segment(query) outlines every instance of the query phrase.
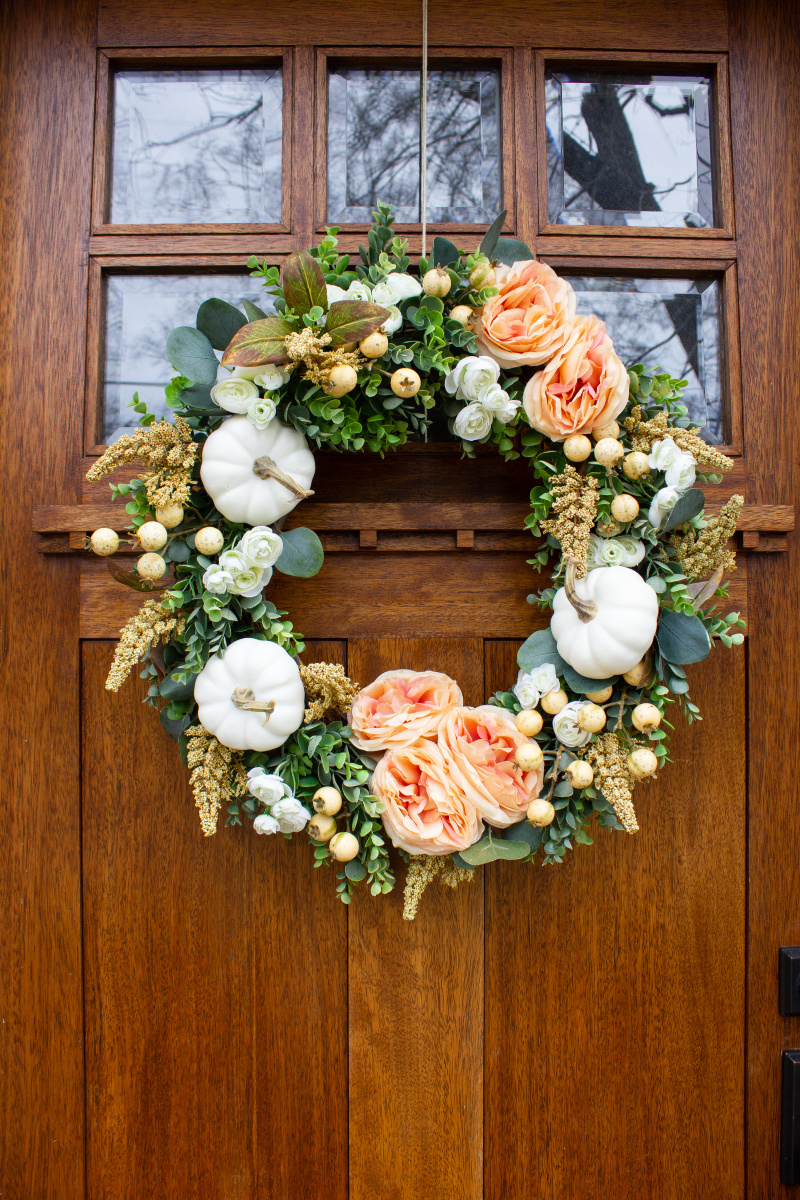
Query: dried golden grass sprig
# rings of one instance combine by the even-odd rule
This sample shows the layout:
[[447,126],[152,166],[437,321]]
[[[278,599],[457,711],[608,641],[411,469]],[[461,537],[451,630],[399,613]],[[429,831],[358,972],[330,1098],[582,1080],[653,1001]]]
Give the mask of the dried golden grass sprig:
[[583,578],[587,572],[587,557],[590,537],[596,517],[599,483],[593,477],[581,475],[575,467],[568,465],[563,473],[552,477],[550,490],[554,497],[552,508],[554,516],[541,522],[541,528],[560,542],[564,557],[574,563],[576,578]]
[[636,833],[639,829],[632,801],[634,780],[627,766],[628,751],[614,731],[599,735],[596,742],[586,749],[583,756],[593,767],[596,787],[600,790],[604,798],[611,804],[620,823],[627,833]]
[[171,613],[164,610],[159,600],[148,600],[137,613],[126,622],[122,629],[105,685],[106,690],[118,691],[135,665],[143,659],[148,649],[160,642],[167,643],[173,634],[182,636],[185,625],[185,617],[182,611]]
[[189,500],[192,470],[199,456],[200,446],[192,440],[192,430],[182,417],[176,416],[174,424],[162,421],[121,436],[97,461],[87,473],[86,480],[98,480],[124,464],[137,461],[153,469],[143,476],[149,503],[155,508],[162,508],[172,503],[183,505]]
[[428,885],[438,874],[441,884],[455,889],[459,884],[472,881],[475,873],[468,869],[459,867],[453,863],[449,856],[411,855],[405,882],[404,895],[403,920],[414,920],[422,897]]
[[685,429],[669,425],[669,418],[667,412],[661,412],[649,420],[642,420],[642,405],[636,405],[625,422],[625,427],[630,436],[633,450],[649,453],[656,442],[670,436],[680,449],[691,453],[699,465],[710,470],[726,472],[731,469],[733,464],[730,458],[718,450],[708,445],[699,435],[699,428]]
[[357,369],[365,364],[365,359],[356,351],[347,351],[341,348],[329,351],[324,348],[331,342],[331,335],[326,333],[318,334],[308,328],[288,334],[284,343],[287,354],[293,367],[302,362],[306,368],[302,377],[324,387],[332,367],[339,365],[349,365]]
[[185,732],[187,743],[187,760],[190,771],[190,781],[200,815],[201,826],[205,836],[212,836],[216,831],[219,810],[234,798],[247,794],[247,776],[242,753],[224,746],[201,725],[189,727]]
[[700,531],[690,528],[684,536],[673,534],[669,541],[674,549],[682,570],[690,579],[705,579],[721,566],[724,572],[736,570],[735,553],[726,545],[734,533],[744,500],[742,496],[737,494],[731,497],[716,517],[709,518],[706,527]]
[[340,664],[323,663],[299,664],[300,675],[308,698],[310,702],[304,713],[303,723],[307,724],[324,719],[328,713],[345,713],[351,706],[361,687],[349,679]]

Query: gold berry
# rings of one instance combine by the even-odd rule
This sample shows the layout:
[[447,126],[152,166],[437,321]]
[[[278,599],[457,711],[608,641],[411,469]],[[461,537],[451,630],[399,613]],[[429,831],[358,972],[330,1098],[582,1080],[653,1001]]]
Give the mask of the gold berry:
[[597,462],[602,465],[608,467],[612,467],[624,454],[624,448],[621,442],[614,438],[606,437],[601,439],[595,444],[594,451],[594,456]]
[[336,832],[337,826],[334,817],[321,813],[314,816],[309,822],[307,827],[310,837],[317,841],[326,842],[333,838]]
[[103,527],[96,530],[91,536],[90,542],[91,548],[95,554],[102,557],[106,557],[115,553],[119,546],[119,537],[115,531],[107,527]]
[[144,551],[159,551],[165,546],[168,539],[168,532],[162,523],[157,521],[148,521],[138,528],[137,535],[138,539]]
[[156,553],[146,553],[139,558],[137,562],[137,571],[140,577],[151,580],[156,580],[161,578],[167,572],[167,566],[165,561],[162,556]]
[[354,367],[347,364],[339,364],[330,369],[324,388],[327,394],[335,399],[350,392],[357,385],[357,373]]
[[611,504],[611,513],[615,520],[623,524],[627,524],[635,520],[639,513],[639,503],[633,496],[626,494],[616,495]]
[[450,318],[455,320],[466,327],[474,316],[474,312],[472,308],[467,305],[457,305],[448,314]]
[[479,262],[471,271],[469,277],[469,282],[472,288],[479,290],[485,287],[490,287],[495,285],[496,281],[496,273],[490,262]]
[[393,373],[390,380],[391,389],[397,395],[404,398],[411,398],[418,392],[421,385],[421,378],[415,370],[403,366]]
[[219,553],[224,543],[224,538],[222,532],[218,529],[210,526],[201,528],[195,535],[195,548],[197,552],[206,556],[210,556]]
[[541,799],[534,799],[529,805],[527,809],[527,820],[533,825],[537,827],[545,827],[553,822],[555,815],[555,808],[549,801]]
[[371,359],[376,359],[383,356],[386,352],[388,348],[388,338],[385,334],[378,331],[370,334],[359,342],[359,349],[364,356]]
[[662,719],[662,715],[657,706],[651,703],[642,703],[635,707],[631,715],[633,724],[638,730],[643,732],[647,730],[658,728]]
[[592,430],[592,437],[597,441],[607,438],[618,439],[620,431],[620,427],[618,423],[612,420],[604,425],[596,428]]
[[587,699],[599,704],[608,700],[611,696],[613,692],[613,686],[609,686],[605,688],[594,692],[586,693]]
[[324,786],[315,793],[312,799],[312,804],[315,812],[324,814],[328,816],[332,816],[339,812],[342,806],[342,797],[340,792],[335,788],[328,786]]
[[449,274],[445,268],[440,266],[430,269],[425,275],[422,281],[423,289],[427,295],[442,298],[447,296],[451,288],[451,279]]
[[650,473],[650,468],[647,455],[641,451],[629,452],[625,457],[622,468],[625,475],[630,479],[635,480],[645,475]]
[[543,763],[543,754],[541,749],[537,743],[532,741],[524,743],[518,747],[515,756],[515,762],[523,771],[533,771],[538,769]]
[[359,850],[359,843],[356,837],[351,833],[343,831],[334,835],[329,842],[329,848],[332,855],[337,861],[347,862],[355,858]]
[[636,779],[642,779],[652,775],[657,771],[658,761],[656,755],[650,750],[646,748],[638,748],[628,755],[627,764],[630,772]]
[[541,698],[540,703],[542,709],[549,715],[554,715],[561,711],[568,702],[568,697],[566,693],[562,688],[558,690],[549,692]]
[[155,509],[155,520],[169,530],[175,528],[180,525],[184,518],[184,509],[178,504],[170,504],[162,508]]
[[581,462],[586,460],[592,452],[592,444],[589,438],[584,435],[576,434],[567,438],[563,444],[565,456],[572,462]]
[[646,655],[643,659],[628,671],[623,674],[624,681],[634,686],[638,687],[645,679],[649,673],[650,669],[650,663],[649,659]]
[[598,705],[591,702],[583,705],[578,711],[577,716],[577,723],[581,729],[588,732],[596,733],[603,729],[606,723],[606,715],[604,710]]
[[520,733],[527,737],[534,737],[541,731],[543,724],[543,719],[540,713],[534,709],[526,709],[516,714],[515,720],[516,726]]
[[589,763],[584,760],[576,759],[566,767],[565,773],[573,787],[580,790],[591,785],[594,777],[593,770]]

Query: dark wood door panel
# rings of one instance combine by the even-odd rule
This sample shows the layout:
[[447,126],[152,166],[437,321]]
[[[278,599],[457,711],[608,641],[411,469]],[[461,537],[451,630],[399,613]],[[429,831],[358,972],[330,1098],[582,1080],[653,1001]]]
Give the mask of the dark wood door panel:
[[[145,1200],[157,1196],[219,1200],[246,1200],[265,1195],[281,1200],[316,1194],[339,1200],[347,1194],[347,914],[333,898],[329,872],[312,870],[307,844],[254,836],[250,824],[204,839],[176,747],[141,701],[144,688],[131,682],[116,696],[102,691],[113,647],[105,641],[83,643],[84,744],[83,857],[87,1128],[87,1200]],[[342,642],[308,646],[310,658],[343,661]]]
[[[654,1200],[735,1199],[744,1195],[745,686],[745,655],[716,655],[692,670],[692,694],[706,718],[689,729],[678,715],[671,743],[672,762],[660,782],[637,787],[634,797],[641,828],[636,837],[598,829],[594,847],[577,847],[562,865],[545,871],[496,862],[486,873],[486,1012],[485,1119],[486,1199],[645,1196]],[[516,643],[494,643],[487,658],[487,690],[500,686],[511,674]],[[515,1130],[514,1153],[510,1153],[510,1128]]]

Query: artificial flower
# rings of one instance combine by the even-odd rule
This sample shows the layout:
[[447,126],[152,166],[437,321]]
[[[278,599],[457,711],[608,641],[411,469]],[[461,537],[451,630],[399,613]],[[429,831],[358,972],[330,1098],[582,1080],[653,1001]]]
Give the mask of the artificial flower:
[[260,373],[254,377],[254,382],[264,390],[269,391],[277,390],[285,384],[289,378],[289,373],[285,368],[278,365],[268,364],[260,368]]
[[577,722],[577,715],[581,708],[586,704],[586,700],[569,701],[553,718],[553,731],[558,740],[565,746],[572,749],[579,748],[586,744],[592,736],[591,732],[582,729]]
[[664,518],[674,507],[680,497],[678,490],[673,487],[664,487],[658,491],[652,500],[648,514],[648,520],[654,529],[659,529]]
[[231,379],[253,381],[258,374],[264,371],[265,365],[262,364],[248,367],[238,366],[231,370]]
[[371,297],[374,303],[384,306],[397,306],[400,302],[420,295],[423,290],[420,281],[405,273],[393,272],[384,280],[373,287]]
[[265,396],[264,398],[253,401],[247,411],[247,420],[258,429],[265,429],[275,417],[277,411],[277,407],[275,401]]
[[348,722],[353,731],[351,741],[356,747],[370,754],[405,746],[421,737],[435,737],[441,717],[450,708],[463,705],[463,696],[456,682],[443,673],[431,671],[421,672],[399,669],[382,673],[357,695],[348,716]]
[[261,814],[255,818],[253,825],[254,831],[260,835],[276,834],[279,829],[278,823],[270,814]]
[[222,408],[231,413],[242,414],[246,413],[251,404],[259,399],[259,391],[252,379],[236,378],[232,377],[215,384],[210,391],[211,399]]
[[628,401],[629,379],[627,371],[616,354],[602,322],[595,315],[574,318],[568,332],[567,340],[541,372],[535,374],[524,389],[523,401],[531,426],[559,443],[574,434],[589,434],[596,428],[606,425],[620,414]]
[[272,566],[276,563],[283,550],[283,539],[268,526],[255,526],[245,532],[235,548],[246,558],[249,564],[262,570]]
[[272,804],[271,815],[277,823],[280,832],[288,834],[302,831],[311,817],[311,814],[294,796],[290,795]]
[[378,762],[371,781],[371,791],[384,806],[382,817],[384,827],[394,845],[412,854],[443,855],[466,849],[481,837],[483,824],[476,809],[466,798],[462,790],[450,776],[442,754],[435,741],[423,738],[407,746],[391,750]]
[[560,690],[560,684],[555,666],[550,663],[544,663],[529,672],[519,671],[517,682],[512,690],[516,696],[523,708],[534,708],[538,703],[540,698],[548,693]]
[[500,368],[494,360],[485,356],[466,356],[457,362],[454,368],[445,378],[445,388],[448,393],[468,402],[480,401],[480,394],[490,386],[498,383]]
[[498,384],[489,384],[480,391],[476,399],[481,406],[492,414],[493,418],[506,424],[513,421],[520,406],[520,400],[511,398]]
[[477,441],[489,434],[492,427],[493,415],[479,403],[470,403],[460,410],[454,421],[454,433],[465,441]]
[[203,577],[203,585],[206,591],[216,595],[222,595],[227,593],[233,586],[234,582],[233,575],[223,567],[218,564],[211,564],[205,571]]
[[230,576],[232,580],[227,589],[230,594],[248,597],[256,596],[262,590],[271,577],[272,571],[268,567],[268,573],[253,565],[240,549],[235,548],[225,552],[219,556],[218,563]]
[[402,315],[398,307],[394,305],[383,305],[387,308],[391,315],[380,327],[380,331],[388,335],[397,331],[402,327],[403,319]]
[[538,704],[540,697],[540,693],[538,688],[534,684],[530,674],[520,670],[518,673],[517,681],[512,690],[520,704],[524,708],[533,708]]
[[258,767],[250,769],[247,773],[248,781],[247,786],[249,793],[268,806],[275,804],[280,800],[292,795],[290,788],[280,776],[266,773],[262,768]]
[[335,302],[343,301],[347,296],[346,290],[336,285],[326,284],[327,300],[329,305]]
[[696,478],[696,461],[691,453],[687,451],[683,451],[678,459],[669,466],[665,473],[665,484],[683,493],[693,486]]
[[475,708],[462,707],[450,710],[439,724],[438,744],[451,779],[459,785],[468,800],[487,824],[500,828],[506,827],[523,819],[529,803],[540,794],[544,776],[544,765],[534,771],[522,771],[515,763],[515,753],[528,739],[517,730],[513,716],[505,709],[488,705]]
[[631,568],[639,564],[643,559],[645,555],[645,544],[643,540],[634,537],[630,535],[621,535],[616,539],[623,548],[625,556],[621,565]]
[[498,295],[488,300],[477,322],[476,335],[480,349],[503,367],[514,368],[545,363],[564,345],[576,307],[576,299],[572,286],[545,264],[534,260],[524,260],[509,266],[502,264],[496,268]]

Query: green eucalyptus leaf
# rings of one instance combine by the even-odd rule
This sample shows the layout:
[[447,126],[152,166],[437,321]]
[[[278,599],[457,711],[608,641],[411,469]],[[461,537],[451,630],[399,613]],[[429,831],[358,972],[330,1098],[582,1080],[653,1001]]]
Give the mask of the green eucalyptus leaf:
[[170,719],[167,715],[167,708],[160,711],[160,720],[163,727],[170,737],[177,741],[192,722],[192,717],[188,714],[176,719]]
[[463,869],[474,870],[474,864],[466,861],[459,852],[453,852],[450,857],[455,865]]
[[688,521],[704,510],[705,502],[704,493],[699,489],[691,489],[681,496],[659,528],[659,533],[665,533]]
[[710,654],[711,646],[709,636],[700,618],[696,615],[676,612],[662,609],[656,635],[659,651],[667,662],[683,665],[702,661]]
[[493,257],[507,214],[507,210],[505,208],[494,220],[487,231],[480,245],[480,251],[489,258]]
[[305,250],[290,254],[284,265],[282,280],[284,296],[287,305],[300,315],[307,314],[313,307],[319,307],[324,311],[328,310],[327,291],[324,277],[316,260]]
[[459,261],[460,257],[459,251],[452,241],[446,238],[441,236],[434,237],[432,252],[432,262],[433,266],[447,266],[452,263]]
[[218,298],[212,298],[202,303],[197,313],[196,326],[208,339],[215,350],[224,350],[241,327],[247,323],[247,319],[236,307]]
[[294,331],[294,326],[282,317],[269,317],[246,324],[236,333],[224,352],[222,359],[222,365],[249,367],[279,363],[288,361],[284,344],[286,335]]
[[542,842],[544,832],[542,828],[532,826],[526,819],[509,827],[505,832],[505,841],[524,842],[532,852],[537,851]]
[[185,407],[203,411],[220,411],[220,406],[211,398],[209,385],[192,384],[191,386],[182,390],[180,394],[180,403]]
[[512,265],[518,261],[528,260],[534,257],[533,253],[525,243],[519,240],[511,238],[498,237],[492,257],[505,264]]
[[569,688],[578,693],[586,693],[598,691],[614,684],[618,677],[616,676],[603,679],[595,679],[583,676],[569,664],[565,662],[562,674]]
[[195,676],[186,684],[174,679],[168,674],[161,681],[159,685],[159,695],[164,699],[170,702],[177,701],[183,701],[192,699],[194,694],[194,688]]
[[262,319],[267,319],[268,314],[259,307],[247,299],[243,299],[242,304],[249,322],[252,322]]
[[216,381],[219,363],[211,343],[204,333],[193,327],[184,326],[173,329],[168,335],[166,341],[166,350],[168,358],[173,367],[185,377],[197,384],[213,385]]
[[282,531],[283,550],[275,565],[276,569],[287,575],[306,578],[316,575],[321,568],[324,560],[324,552],[319,538],[315,532],[305,526]]
[[547,663],[553,664],[559,676],[564,674],[567,664],[558,653],[556,641],[549,628],[534,632],[523,644],[520,648],[517,655],[517,662],[522,671],[529,672]]
[[526,841],[504,840],[488,829],[481,839],[476,843],[460,853],[460,857],[469,865],[474,866],[482,865],[499,859],[514,860],[527,857],[529,853],[529,847]]
[[350,343],[359,341],[378,329],[391,315],[388,310],[372,302],[353,300],[335,301],[329,308],[325,331],[331,335],[330,349],[334,349]]

